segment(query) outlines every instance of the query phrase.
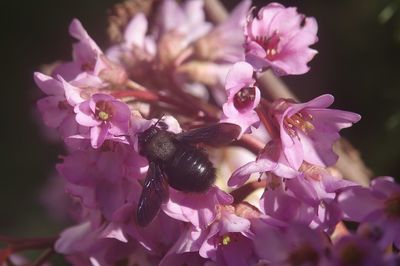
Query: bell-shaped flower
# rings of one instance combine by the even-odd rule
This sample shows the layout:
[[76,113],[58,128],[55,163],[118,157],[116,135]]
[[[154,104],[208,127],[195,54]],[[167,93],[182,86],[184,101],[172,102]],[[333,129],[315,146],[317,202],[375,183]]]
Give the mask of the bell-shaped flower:
[[73,46],[73,61],[58,65],[52,74],[53,76],[60,75],[67,81],[73,81],[80,84],[90,84],[96,87],[102,87],[105,83],[121,84],[125,82],[127,77],[123,68],[113,63],[109,60],[83,27],[79,20],[74,19],[69,26],[69,32],[71,36],[78,40]]
[[280,99],[273,102],[272,106],[269,110],[270,114],[275,120],[279,129],[283,152],[290,166],[297,170],[302,165],[303,161],[316,165],[323,166],[330,166],[336,163],[338,156],[332,151],[332,146],[340,137],[339,130],[349,127],[360,120],[361,116],[355,113],[327,108],[333,103],[334,99],[332,95],[325,94],[305,103],[293,103],[288,100]]
[[242,130],[242,134],[250,131],[250,126],[258,126],[259,118],[255,110],[260,101],[260,90],[255,85],[255,81],[253,77],[253,69],[251,65],[245,62],[238,62],[232,66],[226,78],[225,88],[227,95],[227,100],[223,107],[223,115],[221,119],[222,122],[227,122],[239,125]]
[[57,128],[61,136],[65,138],[78,133],[79,132],[83,132],[86,130],[75,122],[73,107],[85,100],[81,95],[81,89],[67,82],[60,76],[53,78],[39,72],[34,72],[34,79],[37,85],[47,96],[38,100],[37,105],[39,110],[43,117],[44,122],[48,127]]
[[382,248],[388,247],[386,246],[394,242],[397,248],[400,248],[400,185],[396,183],[392,177],[380,177],[371,181],[371,188],[357,187],[351,187],[340,194],[338,198],[339,205],[345,215],[345,219],[364,223],[368,223],[376,227],[380,232],[379,236],[377,240]]
[[168,215],[178,220],[191,223],[196,227],[205,228],[215,220],[217,216],[217,206],[222,205],[230,204],[234,201],[231,195],[221,190],[217,186],[213,186],[204,193],[187,193],[176,190],[172,188],[169,189],[169,201],[161,206],[163,211]]
[[302,74],[308,72],[309,68],[307,64],[315,55],[317,51],[308,47],[317,42],[318,39],[316,35],[318,27],[315,19],[311,17],[306,17],[302,14],[298,13],[295,7],[286,8],[280,4],[276,3],[271,3],[259,10],[257,17],[249,17],[245,30],[246,42],[245,41],[246,56],[246,60],[250,63],[257,69],[271,68],[277,75]]
[[227,19],[212,29],[204,36],[194,42],[195,56],[203,60],[218,62],[233,63],[244,60],[244,49],[243,51],[244,36],[243,32],[246,21],[246,16],[249,10],[251,4],[251,0],[243,0],[234,8]]
[[167,257],[177,254],[186,254],[192,252],[197,252],[202,257],[213,261],[220,265],[253,265],[258,261],[255,255],[253,245],[250,238],[252,234],[250,230],[251,222],[247,219],[239,216],[235,214],[235,207],[228,205],[226,206],[218,206],[218,215],[216,220],[206,228],[201,229],[192,225],[188,227],[168,253]]
[[228,182],[228,186],[241,186],[249,179],[251,174],[256,173],[271,173],[277,176],[282,177],[287,179],[294,178],[300,175],[300,172],[290,167],[288,163],[283,155],[281,147],[281,143],[275,140],[272,140],[266,145],[261,154],[257,157],[255,161],[250,162],[242,166],[233,172]]
[[330,260],[328,265],[360,265],[371,266],[380,265],[395,266],[395,263],[390,263],[388,259],[385,258],[383,250],[377,246],[371,241],[357,235],[347,235],[340,238],[332,247]]
[[114,137],[119,137],[127,134],[128,132],[131,113],[129,107],[124,103],[107,94],[94,94],[90,99],[83,102],[76,106],[75,106],[74,110],[76,114],[76,120],[78,124],[90,128],[90,134],[91,144],[93,148],[98,148],[103,144],[106,139],[111,139]]
[[254,233],[254,237],[253,239],[256,252],[259,257],[270,263],[267,264],[273,266],[284,265],[326,265],[327,259],[328,259],[325,254],[329,246],[328,240],[321,231],[311,229],[304,225],[296,224],[292,224],[285,228],[281,229],[270,226],[259,227]]

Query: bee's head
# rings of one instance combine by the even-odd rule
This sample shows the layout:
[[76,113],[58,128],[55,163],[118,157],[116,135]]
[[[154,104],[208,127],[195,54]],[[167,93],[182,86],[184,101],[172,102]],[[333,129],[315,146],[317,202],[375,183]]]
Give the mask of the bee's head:
[[138,134],[139,152],[142,156],[146,156],[147,155],[146,148],[145,148],[147,143],[148,144],[159,131],[163,130],[167,130],[168,126],[165,122],[164,122],[160,120],[164,117],[162,116],[161,118],[157,120],[157,122],[144,131]]

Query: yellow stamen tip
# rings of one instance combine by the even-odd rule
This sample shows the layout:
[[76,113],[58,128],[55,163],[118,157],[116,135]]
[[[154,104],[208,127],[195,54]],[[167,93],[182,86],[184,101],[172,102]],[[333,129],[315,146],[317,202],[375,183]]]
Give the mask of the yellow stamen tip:
[[100,119],[104,121],[108,120],[109,116],[108,113],[104,112],[105,111],[100,111],[98,115]]
[[224,237],[223,235],[222,244],[224,245],[228,245],[231,241],[231,239],[229,235],[225,235]]

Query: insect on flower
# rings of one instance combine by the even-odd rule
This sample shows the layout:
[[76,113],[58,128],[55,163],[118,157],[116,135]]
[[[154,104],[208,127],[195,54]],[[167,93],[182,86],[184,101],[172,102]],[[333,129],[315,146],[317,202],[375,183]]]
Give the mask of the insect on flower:
[[168,185],[179,191],[201,193],[206,191],[212,185],[215,180],[215,170],[207,155],[199,148],[194,145],[202,143],[214,146],[226,145],[236,139],[239,135],[241,131],[240,127],[234,124],[228,123],[219,123],[185,132],[177,134],[167,131],[167,125],[159,121],[143,132],[139,134],[139,150],[141,155],[146,157],[149,161],[149,169],[143,187],[137,210],[137,221],[140,226],[146,226],[154,219],[160,209],[161,203],[168,200]]

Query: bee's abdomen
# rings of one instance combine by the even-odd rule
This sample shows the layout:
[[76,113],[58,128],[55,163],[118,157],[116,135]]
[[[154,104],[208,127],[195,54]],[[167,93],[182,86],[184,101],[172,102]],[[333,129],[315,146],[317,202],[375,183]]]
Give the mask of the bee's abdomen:
[[212,163],[209,160],[207,155],[195,147],[188,145],[178,145],[178,149],[176,150],[174,155],[169,162],[165,164],[164,168],[168,178],[169,185],[175,189],[187,192],[203,192],[209,188],[215,181],[215,170]]

